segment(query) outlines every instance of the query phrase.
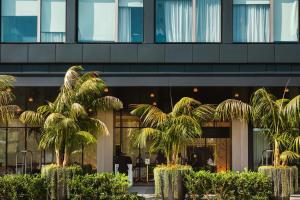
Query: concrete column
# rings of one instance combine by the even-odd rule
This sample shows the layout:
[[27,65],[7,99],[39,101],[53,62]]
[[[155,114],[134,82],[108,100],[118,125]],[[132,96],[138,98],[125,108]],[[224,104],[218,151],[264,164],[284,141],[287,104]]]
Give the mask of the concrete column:
[[97,145],[97,171],[100,172],[113,172],[113,150],[114,146],[113,141],[113,113],[114,112],[111,111],[107,112],[101,112],[97,113],[97,118],[99,119],[106,124],[107,127],[110,134],[108,135],[102,135],[98,138]]
[[235,171],[242,171],[246,168],[248,168],[248,123],[244,121],[241,121],[236,120],[232,121],[232,170]]

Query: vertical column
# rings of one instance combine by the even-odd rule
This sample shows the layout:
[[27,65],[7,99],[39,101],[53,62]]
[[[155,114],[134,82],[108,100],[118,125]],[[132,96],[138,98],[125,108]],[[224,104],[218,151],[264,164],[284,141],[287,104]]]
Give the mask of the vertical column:
[[66,0],[66,43],[74,43],[76,42],[77,28],[77,14],[76,16],[77,10],[77,5],[76,0]]
[[243,121],[236,120],[232,121],[232,170],[235,171],[242,171],[246,168],[248,168],[248,126],[247,122]]
[[222,0],[222,37],[222,43],[232,43],[233,35],[233,0]]
[[143,1],[144,7],[144,43],[155,43],[155,0],[145,0]]
[[102,122],[106,124],[107,127],[110,134],[108,135],[102,135],[98,138],[97,145],[97,171],[100,172],[113,172],[113,122],[113,113],[114,112],[111,111],[107,112],[100,112],[97,114],[97,118],[101,120]]

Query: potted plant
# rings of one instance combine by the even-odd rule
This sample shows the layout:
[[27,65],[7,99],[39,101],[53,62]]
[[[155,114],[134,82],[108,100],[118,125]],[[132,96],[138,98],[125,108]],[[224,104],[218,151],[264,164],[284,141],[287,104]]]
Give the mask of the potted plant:
[[[112,110],[117,110],[123,107],[122,102],[117,98],[110,96],[105,96],[104,90],[107,87],[97,72],[90,72],[82,73],[83,69],[81,66],[73,66],[65,73],[64,82],[57,97],[53,102],[49,102],[45,105],[38,107],[37,111],[26,111],[21,114],[20,119],[22,122],[32,126],[37,126],[41,127],[42,133],[41,139],[39,145],[41,149],[50,148],[54,148],[56,156],[56,165],[46,166],[41,170],[44,174],[53,176],[53,180],[57,177],[64,177],[68,174],[74,175],[73,172],[80,171],[75,167],[64,168],[70,165],[70,157],[73,152],[81,149],[83,144],[85,145],[96,142],[96,134],[109,134],[106,125],[98,119],[92,117],[87,111],[91,109],[99,111]],[[60,197],[65,198],[65,192],[58,191],[57,193],[61,193]],[[59,189],[67,187],[56,187]],[[59,179],[56,183],[60,183]]]
[[213,106],[203,104],[192,98],[184,97],[176,103],[172,108],[171,112],[167,113],[164,112],[155,106],[146,104],[133,105],[133,109],[130,113],[139,117],[143,128],[139,129],[132,129],[130,133],[132,143],[137,146],[144,148],[148,147],[147,143],[150,143],[149,150],[151,152],[156,152],[160,151],[163,152],[167,160],[167,165],[158,166],[154,169],[155,183],[155,192],[157,196],[168,197],[168,199],[182,199],[183,195],[182,188],[182,175],[191,170],[191,166],[183,166],[178,163],[178,155],[183,147],[188,143],[201,136],[201,128],[200,121],[208,120],[213,116],[214,110]]
[[260,166],[259,171],[266,174],[271,177],[274,187],[274,197],[286,197],[298,190],[298,171],[297,167],[289,166],[292,161],[299,158],[299,151],[300,137],[298,136],[299,132],[300,104],[300,97],[299,95],[291,99],[285,98],[285,92],[282,98],[277,98],[263,87],[254,92],[249,104],[236,99],[228,99],[219,104],[216,109],[216,118],[223,120],[243,120],[248,122],[252,122],[254,126],[261,129],[263,134],[265,134],[270,140],[273,145],[274,151],[273,166]]

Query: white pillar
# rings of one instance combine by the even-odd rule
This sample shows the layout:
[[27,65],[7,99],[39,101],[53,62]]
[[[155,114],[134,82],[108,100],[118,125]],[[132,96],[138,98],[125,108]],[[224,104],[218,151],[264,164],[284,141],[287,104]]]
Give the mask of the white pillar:
[[108,135],[102,135],[98,137],[97,146],[97,171],[100,172],[113,172],[113,147],[114,149],[113,142],[113,117],[113,113],[114,112],[111,111],[107,112],[98,112],[96,117],[106,124],[107,127],[110,134]]
[[232,170],[235,171],[242,171],[246,168],[248,168],[248,123],[245,121],[241,121],[236,120],[232,121]]

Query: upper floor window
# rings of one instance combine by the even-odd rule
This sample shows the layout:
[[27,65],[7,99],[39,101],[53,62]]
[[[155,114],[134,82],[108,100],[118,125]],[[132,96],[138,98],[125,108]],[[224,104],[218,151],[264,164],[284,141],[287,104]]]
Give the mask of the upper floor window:
[[156,0],[156,42],[221,42],[221,0]]
[[271,42],[273,41],[278,42],[287,42],[298,41],[298,0],[277,0],[273,1],[267,0],[234,0],[233,13],[233,42]]
[[118,0],[120,1],[112,0],[79,0],[78,32],[78,40],[84,42],[82,41],[91,42],[95,41],[102,42],[143,42],[143,0]]
[[64,42],[65,40],[66,18],[66,4],[65,0],[2,0],[1,25],[1,42]]

